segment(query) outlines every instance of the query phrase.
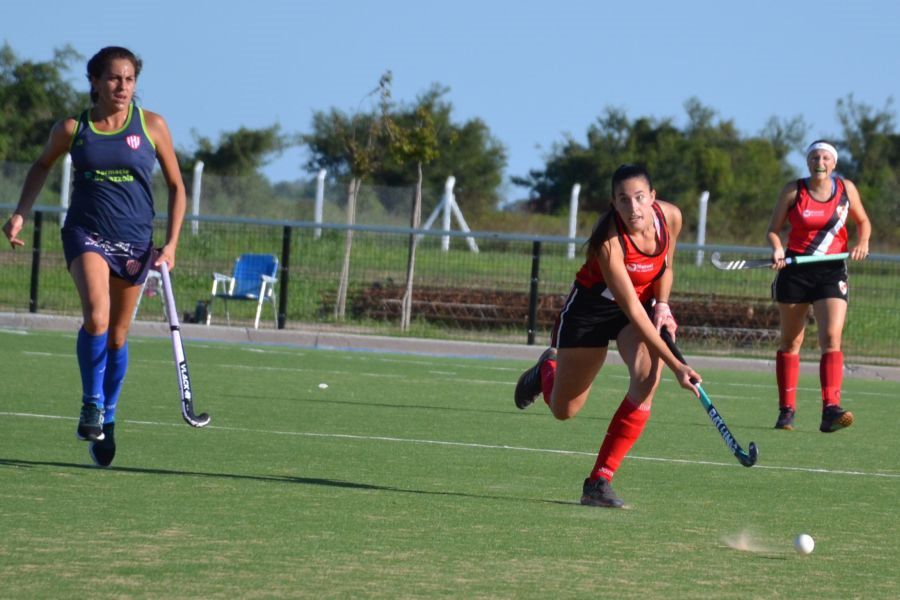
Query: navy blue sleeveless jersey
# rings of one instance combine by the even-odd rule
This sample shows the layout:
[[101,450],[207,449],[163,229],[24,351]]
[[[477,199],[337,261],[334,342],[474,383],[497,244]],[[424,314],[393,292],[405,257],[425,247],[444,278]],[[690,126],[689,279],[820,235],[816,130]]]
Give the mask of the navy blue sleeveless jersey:
[[116,131],[105,132],[94,129],[87,109],[80,117],[71,141],[70,152],[75,172],[72,196],[64,227],[77,226],[109,240],[136,243],[146,243],[152,239],[154,210],[151,183],[152,172],[156,162],[156,148],[146,130],[143,111],[132,103],[124,126]]

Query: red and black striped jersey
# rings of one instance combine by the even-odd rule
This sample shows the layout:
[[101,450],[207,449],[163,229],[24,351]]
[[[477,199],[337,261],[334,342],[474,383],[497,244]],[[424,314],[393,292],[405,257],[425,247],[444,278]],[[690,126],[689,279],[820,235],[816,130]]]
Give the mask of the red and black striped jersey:
[[810,193],[806,179],[798,179],[797,184],[797,200],[788,212],[788,219],[791,226],[788,241],[788,251],[798,255],[822,255],[846,252],[848,247],[848,237],[846,225],[850,204],[845,185],[841,177],[833,177],[834,187],[831,197],[825,202],[816,200]]

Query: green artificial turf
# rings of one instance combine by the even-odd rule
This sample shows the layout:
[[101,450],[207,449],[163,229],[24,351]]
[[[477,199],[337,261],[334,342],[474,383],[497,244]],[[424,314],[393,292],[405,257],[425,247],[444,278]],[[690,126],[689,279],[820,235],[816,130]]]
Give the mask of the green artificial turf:
[[[73,334],[0,331],[3,397],[0,418],[0,596],[12,598],[117,597],[176,598],[420,598],[893,598],[900,594],[897,501],[900,484],[896,383],[847,379],[843,403],[858,419],[851,429],[828,435],[819,433],[818,379],[802,376],[795,432],[772,430],[777,413],[773,374],[703,370],[704,386],[741,445],[759,444],[759,465],[749,469],[737,464],[696,400],[665,373],[647,428],[613,482],[628,511],[579,506],[580,489],[611,417],[628,386],[624,367],[605,366],[583,411],[572,421],[556,422],[541,402],[523,412],[513,408],[512,392],[522,361],[334,351],[187,341],[186,350],[194,385],[196,409],[213,415],[210,427],[195,430],[182,423],[170,344],[164,339],[132,338],[131,364],[118,413],[116,458],[111,469],[93,468],[85,443],[74,439],[80,392]],[[806,532],[817,540],[814,553],[803,557],[792,550],[793,536]]]

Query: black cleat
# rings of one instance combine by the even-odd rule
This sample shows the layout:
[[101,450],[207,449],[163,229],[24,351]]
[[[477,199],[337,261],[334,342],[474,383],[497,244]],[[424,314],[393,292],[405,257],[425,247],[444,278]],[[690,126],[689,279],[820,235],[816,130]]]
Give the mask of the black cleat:
[[114,432],[115,426],[115,422],[104,424],[102,429],[104,438],[100,441],[92,442],[89,446],[89,453],[95,465],[99,467],[106,467],[110,466],[115,456],[116,448]]
[[548,360],[556,360],[556,351],[552,348],[548,348],[540,356],[536,364],[527,370],[520,376],[516,385],[514,398],[516,407],[520,409],[525,409],[531,405],[542,392],[541,372],[541,366]]
[[581,505],[611,508],[624,508],[624,503],[616,494],[613,490],[609,481],[601,477],[594,481],[586,479],[583,486],[583,494],[580,501]]
[[827,406],[823,409],[822,418],[819,431],[827,433],[834,432],[852,425],[854,418],[851,412],[843,410],[840,406],[835,404]]
[[85,441],[100,441],[104,439],[103,428],[103,410],[92,403],[85,403],[82,407],[78,426],[76,434],[79,439]]
[[792,430],[794,429],[793,421],[794,423],[795,410],[791,408],[780,408],[779,415],[775,425],[775,429]]

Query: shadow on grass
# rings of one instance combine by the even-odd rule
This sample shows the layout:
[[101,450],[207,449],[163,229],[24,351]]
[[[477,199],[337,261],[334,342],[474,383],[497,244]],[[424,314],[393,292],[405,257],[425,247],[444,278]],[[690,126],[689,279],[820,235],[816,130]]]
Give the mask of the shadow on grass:
[[286,476],[253,475],[229,473],[216,473],[135,467],[116,467],[100,468],[93,465],[50,461],[39,461],[9,458],[0,458],[0,466],[21,468],[50,467],[79,470],[173,476],[255,481],[269,483],[295,484],[370,491],[381,491],[408,494],[454,497],[484,500],[494,500],[580,506],[578,502],[518,497],[475,494],[461,492],[420,490],[332,479]]

